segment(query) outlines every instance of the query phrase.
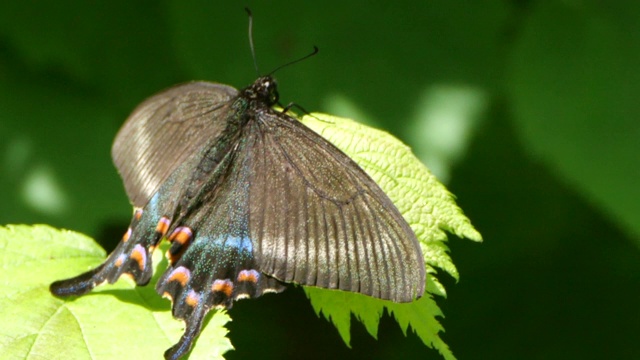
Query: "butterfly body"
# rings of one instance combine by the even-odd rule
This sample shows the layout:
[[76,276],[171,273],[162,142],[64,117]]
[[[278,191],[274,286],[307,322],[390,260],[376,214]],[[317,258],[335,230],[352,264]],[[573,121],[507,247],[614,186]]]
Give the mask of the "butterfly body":
[[230,308],[234,300],[257,297],[264,293],[282,291],[286,282],[355,292],[400,302],[412,301],[424,293],[425,271],[420,248],[412,230],[395,207],[373,180],[346,155],[295,119],[271,107],[278,101],[276,82],[267,75],[240,92],[226,85],[201,82],[180,85],[160,93],[145,101],[134,111],[116,137],[112,150],[114,161],[124,181],[126,191],[136,210],[128,230],[120,243],[101,266],[77,277],[53,283],[50,290],[57,296],[82,295],[103,282],[114,283],[123,273],[132,276],[138,285],[147,285],[152,275],[151,252],[163,237],[171,242],[168,254],[170,265],[156,285],[156,292],[171,299],[173,315],[185,321],[186,329],[181,341],[165,353],[166,358],[178,358],[189,350],[201,329],[203,318],[211,308]]

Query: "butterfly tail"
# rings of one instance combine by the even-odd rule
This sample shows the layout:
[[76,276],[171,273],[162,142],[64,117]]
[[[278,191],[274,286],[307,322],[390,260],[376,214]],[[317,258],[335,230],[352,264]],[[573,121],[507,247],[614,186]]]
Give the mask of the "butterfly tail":
[[75,295],[77,296],[85,294],[91,291],[96,285],[96,280],[97,274],[101,273],[102,269],[104,268],[104,264],[99,267],[75,277],[69,279],[53,282],[50,286],[50,292],[57,297],[65,297]]
[[131,226],[125,234],[117,247],[100,266],[75,277],[54,282],[50,286],[50,292],[57,297],[78,296],[87,293],[100,284],[107,282],[111,284],[116,282],[124,273],[134,279],[137,285],[145,285],[150,281],[153,272],[150,253],[162,235],[153,229],[149,232],[148,227],[143,225],[138,211],[134,216]]
[[164,358],[168,360],[177,360],[190,351],[202,328],[203,320],[208,310],[204,306],[200,306],[193,311],[193,312],[186,323],[186,328],[184,333],[178,342],[170,348],[165,351]]

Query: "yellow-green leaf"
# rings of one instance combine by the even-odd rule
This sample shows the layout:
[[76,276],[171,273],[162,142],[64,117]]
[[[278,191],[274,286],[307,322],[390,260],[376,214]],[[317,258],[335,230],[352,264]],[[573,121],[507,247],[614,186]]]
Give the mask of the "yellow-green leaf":
[[[31,226],[22,225],[0,227],[0,325],[0,359],[161,359],[164,351],[180,339],[184,325],[171,316],[170,303],[156,295],[152,286],[136,287],[131,280],[124,278],[113,285],[99,287],[88,295],[62,300],[52,296],[48,289],[51,282],[76,275],[100,264],[105,258],[105,251],[89,237],[70,231],[59,230],[43,225]],[[192,352],[192,358],[201,358],[205,355],[211,359],[222,359],[222,354],[232,348],[224,325],[230,320],[226,312],[214,312],[208,324],[200,336]],[[166,266],[166,261],[160,261],[162,249],[158,249],[154,254],[154,262],[160,266]],[[156,267],[156,274],[162,273]]]

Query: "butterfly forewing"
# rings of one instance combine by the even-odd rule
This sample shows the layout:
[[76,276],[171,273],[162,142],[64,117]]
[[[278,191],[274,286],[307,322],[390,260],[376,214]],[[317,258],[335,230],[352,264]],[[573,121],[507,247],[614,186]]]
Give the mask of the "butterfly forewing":
[[249,172],[250,233],[254,246],[254,255],[261,271],[283,281],[350,291],[396,301],[411,301],[423,294],[425,282],[425,273],[420,248],[413,232],[395,207],[374,181],[347,156],[335,147],[291,117],[266,109],[256,115],[261,119],[251,124],[255,129],[247,132],[254,138],[244,150],[250,153],[250,165],[242,170]]
[[205,143],[218,137],[226,125],[226,115],[229,111],[230,101],[239,92],[230,86],[205,82],[194,82],[173,87],[146,100],[134,110],[116,136],[112,149],[112,158],[123,180],[128,197],[134,206],[141,207],[147,203],[174,170],[200,149]]

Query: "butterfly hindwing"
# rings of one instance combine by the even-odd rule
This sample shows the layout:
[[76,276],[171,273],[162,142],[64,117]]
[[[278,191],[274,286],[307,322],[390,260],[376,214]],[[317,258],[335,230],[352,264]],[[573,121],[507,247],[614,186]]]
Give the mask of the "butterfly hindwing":
[[[168,237],[172,244],[169,252],[170,266],[161,277],[156,286],[157,293],[172,299],[172,312],[175,317],[184,320],[186,325],[185,332],[180,341],[166,352],[165,356],[172,359],[179,357],[190,349],[193,341],[200,331],[203,319],[211,308],[230,308],[235,300],[261,296],[264,292],[279,292],[285,289],[283,284],[257,270],[253,254],[253,244],[248,234],[249,210],[248,177],[250,173],[248,154],[245,150],[248,138],[241,138],[232,151],[228,151],[200,187],[211,191],[204,191],[191,200],[203,205],[194,207],[176,219],[177,226]],[[167,180],[172,183],[174,176],[181,177],[181,168]],[[189,184],[184,184],[182,196],[189,192]],[[198,156],[204,163],[209,155],[204,153]]]

